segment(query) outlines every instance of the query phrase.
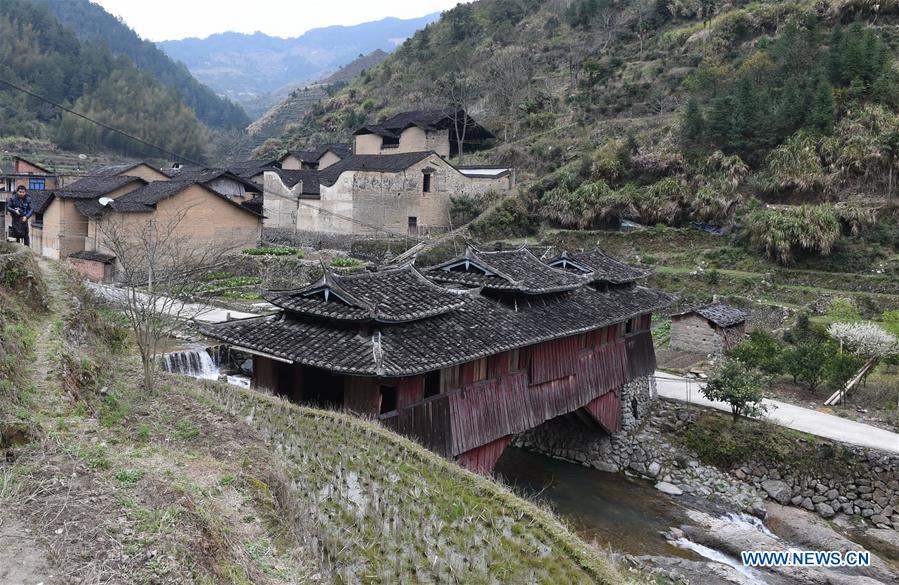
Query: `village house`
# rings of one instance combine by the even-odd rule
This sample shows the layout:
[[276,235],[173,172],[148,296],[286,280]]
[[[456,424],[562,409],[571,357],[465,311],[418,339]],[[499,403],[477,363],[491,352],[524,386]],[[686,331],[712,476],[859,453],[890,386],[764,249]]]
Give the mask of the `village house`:
[[670,334],[670,348],[675,350],[712,355],[725,353],[732,347],[740,343],[745,335],[748,314],[732,306],[720,303],[715,303],[698,307],[673,315]]
[[287,170],[322,170],[353,154],[353,145],[348,143],[335,143],[324,145],[314,150],[289,152],[279,159],[280,168]]
[[372,155],[432,151],[445,158],[458,156],[460,137],[464,153],[487,147],[495,136],[461,110],[455,112],[443,110],[421,110],[403,112],[374,124],[365,125],[354,133],[354,153],[358,155]]
[[279,170],[282,164],[276,159],[251,159],[232,163],[227,166],[227,170],[231,173],[240,177],[251,181],[259,187],[263,186],[265,171]]
[[655,357],[650,332],[651,314],[671,303],[671,295],[628,282],[612,284],[617,278],[595,271],[586,276],[547,265],[526,249],[486,252],[471,247],[461,256],[421,271],[411,263],[349,275],[338,275],[325,268],[321,279],[303,289],[267,292],[266,299],[281,309],[278,314],[205,326],[202,332],[253,356],[253,387],[273,391],[295,401],[330,406],[377,418],[386,426],[475,471],[489,472],[512,437],[553,418],[574,413],[583,423],[611,434],[620,431],[623,408],[642,416],[654,394]]
[[267,228],[274,228],[353,235],[420,235],[448,230],[451,224],[449,212],[451,197],[463,195],[479,196],[489,191],[508,191],[514,184],[511,172],[507,169],[488,177],[470,177],[432,151],[386,155],[352,155],[321,171],[273,171],[265,173],[265,224]]
[[457,113],[458,119],[441,110],[404,112],[377,124],[364,126],[355,133],[352,152],[344,145],[329,145],[316,151],[287,153],[280,161],[281,168],[264,172],[264,211],[266,228],[304,232],[360,236],[383,235],[426,235],[451,230],[450,206],[452,197],[468,195],[477,197],[489,192],[505,192],[515,188],[514,174],[510,168],[485,165],[456,167],[446,159],[457,151],[455,123],[465,120],[465,148],[473,150],[488,143],[492,135],[463,112]]
[[253,183],[223,170],[193,168],[167,174],[145,163],[129,163],[104,167],[66,187],[33,194],[35,214],[32,220],[31,246],[38,254],[55,259],[67,258],[88,277],[97,280],[108,280],[115,271],[115,258],[103,241],[104,222],[119,221],[126,225],[183,214],[177,229],[196,246],[219,245],[240,248],[255,246],[261,237],[260,189]]

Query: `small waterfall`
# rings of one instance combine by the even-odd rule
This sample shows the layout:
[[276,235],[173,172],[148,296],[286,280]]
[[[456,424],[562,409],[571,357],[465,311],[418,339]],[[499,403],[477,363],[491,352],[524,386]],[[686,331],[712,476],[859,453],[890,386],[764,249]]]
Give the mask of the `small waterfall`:
[[218,379],[220,372],[219,368],[210,355],[205,349],[197,349],[170,353],[163,355],[161,359],[164,370],[170,373],[182,374],[203,379]]
[[732,524],[754,529],[770,537],[777,538],[773,533],[771,533],[760,519],[751,515],[743,513],[728,513],[723,516]]
[[685,538],[680,538],[673,542],[677,546],[684,549],[693,551],[705,558],[731,567],[748,578],[751,582],[760,585],[768,585],[765,581],[761,579],[757,572],[745,566],[739,561],[715,549],[696,543]]

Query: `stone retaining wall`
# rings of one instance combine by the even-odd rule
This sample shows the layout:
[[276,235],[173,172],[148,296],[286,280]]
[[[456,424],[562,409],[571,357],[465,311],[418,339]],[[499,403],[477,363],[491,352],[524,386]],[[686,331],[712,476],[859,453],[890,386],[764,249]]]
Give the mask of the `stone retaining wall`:
[[[335,250],[352,251],[354,243],[359,241],[382,240],[384,236],[371,236],[356,234],[344,234],[327,232],[300,230],[285,228],[273,228],[265,227],[263,231],[263,242],[270,245],[280,245],[296,247],[310,247],[317,250]],[[410,247],[420,240],[410,237]]]
[[[689,425],[696,417],[710,411],[660,398],[646,415],[625,419],[624,431],[614,436],[577,426],[561,418],[552,420],[516,438],[515,445],[554,457],[607,471],[624,471],[658,482],[661,490],[677,495],[688,493],[757,514],[762,514],[762,499],[770,498],[782,504],[800,506],[827,519],[839,513],[866,519],[878,527],[899,529],[899,456],[822,440],[817,446],[818,452],[814,460],[820,463],[813,469],[803,463],[743,462],[726,471],[701,463],[697,454],[686,449],[675,435]],[[643,379],[630,384],[646,384]],[[625,415],[629,409],[623,400]]]

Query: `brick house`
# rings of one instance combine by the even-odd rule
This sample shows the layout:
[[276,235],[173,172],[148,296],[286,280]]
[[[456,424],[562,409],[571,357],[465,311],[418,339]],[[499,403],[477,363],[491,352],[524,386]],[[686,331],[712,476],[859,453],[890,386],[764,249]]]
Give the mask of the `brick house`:
[[710,355],[724,353],[741,341],[745,335],[748,314],[732,306],[720,303],[716,303],[701,306],[673,315],[670,336],[670,349]]

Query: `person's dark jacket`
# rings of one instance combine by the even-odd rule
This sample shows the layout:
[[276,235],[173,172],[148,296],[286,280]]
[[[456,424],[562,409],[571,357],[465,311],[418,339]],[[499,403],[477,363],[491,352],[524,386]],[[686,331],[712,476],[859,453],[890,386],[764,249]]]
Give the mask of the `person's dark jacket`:
[[18,195],[14,195],[7,202],[6,208],[8,213],[10,213],[15,220],[20,219],[29,219],[34,213],[32,200],[30,196],[26,195],[25,199],[20,199]]
[[11,229],[15,237],[27,237],[28,231],[28,226],[27,219],[31,217],[34,213],[32,200],[30,196],[26,195],[25,199],[20,199],[16,194],[7,201],[6,210],[12,216]]

